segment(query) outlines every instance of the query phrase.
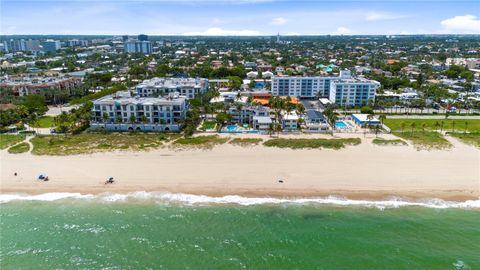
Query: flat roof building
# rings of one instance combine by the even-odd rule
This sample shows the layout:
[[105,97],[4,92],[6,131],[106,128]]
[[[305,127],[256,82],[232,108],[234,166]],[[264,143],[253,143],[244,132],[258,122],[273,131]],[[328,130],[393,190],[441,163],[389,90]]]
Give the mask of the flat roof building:
[[132,40],[134,41],[126,41],[124,44],[124,52],[127,53],[136,53],[151,54],[152,52],[152,43],[151,45],[150,41],[138,41]]
[[369,125],[380,125],[381,123],[378,119],[373,116],[373,118],[372,119],[368,119],[368,114],[352,114],[351,116],[354,122],[360,126]]
[[129,91],[121,91],[114,94],[105,96],[93,101],[92,115],[90,123],[91,128],[118,131],[134,131],[176,132],[180,131],[188,109],[186,97],[182,96],[177,93],[171,93],[165,97],[132,97]]
[[157,77],[141,82],[136,88],[137,95],[142,97],[161,96],[165,95],[170,93],[177,92],[189,99],[194,98],[201,94],[205,93],[208,89],[208,79],[202,78],[157,78]]
[[304,98],[323,97],[329,98],[330,92],[331,82],[335,80],[346,79],[351,78],[351,72],[348,70],[342,70],[339,76],[313,76],[309,77],[299,76],[273,76],[272,79],[271,89],[272,95],[277,96],[292,96]]

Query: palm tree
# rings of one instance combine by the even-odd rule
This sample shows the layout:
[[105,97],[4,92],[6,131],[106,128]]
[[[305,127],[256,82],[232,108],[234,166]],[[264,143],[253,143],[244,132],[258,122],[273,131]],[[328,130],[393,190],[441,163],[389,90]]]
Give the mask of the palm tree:
[[442,120],[440,123],[441,130],[440,130],[442,134],[444,126],[444,122]]
[[235,103],[235,109],[236,109],[239,114],[240,112],[243,108],[243,104],[241,103]]
[[28,108],[24,105],[20,105],[16,107],[16,111],[18,115],[22,118],[22,120],[27,117],[27,116],[29,113]]
[[370,125],[371,120],[375,119],[374,118],[374,115],[372,114],[368,114],[366,118],[367,120],[368,127],[371,127],[371,123]]
[[378,133],[380,130],[380,125],[375,125],[375,136],[378,137]]
[[305,122],[304,121],[303,117],[305,112],[305,107],[300,103],[295,106],[296,115],[297,114],[299,118],[298,119],[298,128],[301,129],[301,125]]
[[422,123],[422,133],[426,133],[425,132],[426,123]]
[[413,121],[410,125],[411,129],[412,127],[411,132],[411,133],[413,137],[413,133],[416,126],[416,123],[414,122]]
[[465,123],[464,135],[467,131],[468,127],[468,121],[465,121],[464,125]]
[[406,126],[406,123],[405,122],[401,122],[401,129],[402,133],[403,133]]
[[305,107],[300,103],[296,105],[296,111],[298,115],[303,115],[305,112]]
[[274,134],[275,130],[275,128],[274,123],[270,123],[267,131],[269,136],[272,136]]
[[145,130],[145,124],[149,122],[149,119],[144,115],[141,116],[141,121],[143,125],[143,130]]
[[135,115],[132,114],[129,118],[129,121],[132,126],[132,129],[134,129],[135,123],[137,119],[136,119]]
[[387,118],[385,114],[381,114],[380,116],[379,114],[379,120],[381,121],[382,125],[384,124],[384,120]]
[[105,111],[102,115],[102,119],[104,123],[104,127],[106,130],[106,124],[109,118],[109,116]]
[[123,122],[123,119],[121,115],[117,115],[116,118],[116,123],[117,123],[119,128],[120,128],[120,124]]
[[329,114],[327,117],[328,121],[329,121],[331,126],[332,126],[332,130],[335,130],[336,126],[336,123],[338,119],[338,113],[334,112],[330,113]]
[[434,125],[434,126],[436,129],[437,131],[440,126],[441,126],[439,122],[437,120]]
[[281,124],[280,123],[276,123],[278,124],[275,124],[275,130],[277,133],[277,137],[278,137],[280,133],[283,129]]
[[452,121],[452,132],[455,132],[455,121]]

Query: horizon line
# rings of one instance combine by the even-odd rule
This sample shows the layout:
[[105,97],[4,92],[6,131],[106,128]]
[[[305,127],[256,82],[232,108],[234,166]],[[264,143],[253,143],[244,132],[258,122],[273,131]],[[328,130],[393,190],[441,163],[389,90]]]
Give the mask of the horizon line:
[[[153,37],[276,37],[278,34],[252,35],[195,35],[173,34],[147,34],[149,33],[125,34],[77,34],[73,33],[67,34],[1,34],[0,32],[0,36],[113,36],[128,36],[147,35]],[[301,34],[295,35],[287,34],[285,35],[279,34],[279,36],[284,37],[297,37],[308,36],[310,37],[321,36],[352,37],[359,36],[480,36],[480,34],[472,33],[455,34],[453,33],[436,33],[428,34],[430,33],[418,34],[404,34],[386,33],[384,34],[320,34]]]

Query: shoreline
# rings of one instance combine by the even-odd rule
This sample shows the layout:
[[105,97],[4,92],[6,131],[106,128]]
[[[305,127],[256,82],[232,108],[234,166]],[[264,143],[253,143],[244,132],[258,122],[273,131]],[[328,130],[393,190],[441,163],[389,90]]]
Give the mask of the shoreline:
[[401,191],[395,190],[305,190],[271,189],[262,191],[246,189],[233,192],[228,190],[222,191],[212,191],[208,188],[200,189],[157,189],[153,188],[148,190],[130,189],[125,187],[104,189],[100,188],[71,189],[67,188],[56,187],[50,188],[1,189],[0,195],[21,195],[32,196],[56,193],[78,193],[82,195],[93,195],[93,196],[114,194],[127,195],[134,193],[156,193],[201,196],[205,196],[213,198],[219,198],[229,196],[237,196],[248,199],[266,198],[291,200],[300,199],[324,199],[329,197],[342,198],[350,200],[382,201],[399,200],[409,202],[416,202],[426,200],[434,200],[438,199],[451,202],[462,202],[480,199],[480,193],[472,190],[405,190]]
[[[337,196],[361,200],[367,199],[382,200],[391,197],[411,199],[440,199],[450,201],[476,200],[480,198],[480,150],[452,139],[453,149],[420,151],[411,146],[378,146],[371,143],[372,137],[366,137],[360,145],[347,147],[339,150],[323,149],[285,149],[266,147],[260,145],[243,147],[226,144],[216,146],[211,149],[177,149],[163,148],[142,152],[120,151],[68,156],[36,156],[29,153],[13,155],[0,151],[0,194],[13,194],[17,193],[38,194],[54,192],[63,192],[89,194],[98,194],[107,192],[124,194],[131,192],[164,192],[211,196],[216,197],[235,195],[248,197],[297,198],[314,198],[330,196]],[[51,181],[43,182],[34,179],[41,173],[47,173]],[[105,186],[104,181],[112,175],[117,182]],[[15,178],[13,172],[19,172]],[[352,137],[346,134],[341,137]]]

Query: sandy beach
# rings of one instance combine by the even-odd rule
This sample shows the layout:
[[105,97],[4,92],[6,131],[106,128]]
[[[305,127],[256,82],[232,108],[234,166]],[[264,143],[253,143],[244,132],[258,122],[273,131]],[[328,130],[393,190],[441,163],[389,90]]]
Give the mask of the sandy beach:
[[[418,151],[413,146],[379,146],[371,143],[372,135],[366,138],[359,135],[341,134],[342,137],[361,137],[362,144],[339,150],[298,150],[271,148],[260,146],[241,147],[228,144],[216,146],[212,149],[199,149],[179,150],[164,148],[146,152],[116,152],[69,156],[36,156],[29,153],[14,155],[1,150],[0,193],[29,193],[34,194],[50,192],[79,192],[85,194],[110,192],[161,191],[201,194],[216,196],[229,195],[287,197],[305,197],[337,195],[358,199],[382,199],[394,196],[410,198],[440,198],[450,200],[478,199],[480,195],[480,150],[472,146],[468,146],[450,138],[454,148],[447,150]],[[51,181],[43,182],[35,180],[40,173],[47,173]],[[104,181],[110,176],[115,177],[116,183],[105,186]]]

